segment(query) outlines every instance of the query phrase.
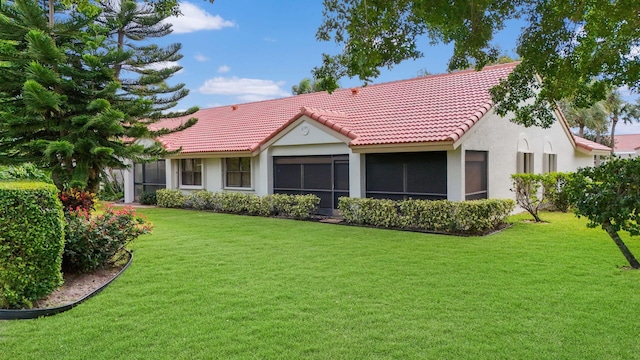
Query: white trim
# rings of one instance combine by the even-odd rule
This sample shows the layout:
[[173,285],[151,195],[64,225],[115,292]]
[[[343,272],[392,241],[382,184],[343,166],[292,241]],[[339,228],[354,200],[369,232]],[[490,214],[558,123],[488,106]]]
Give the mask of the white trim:
[[305,115],[302,115],[297,119],[290,124],[285,128],[281,130],[269,140],[260,146],[258,150],[254,151],[254,156],[261,152],[269,148],[276,142],[286,135],[302,123],[305,122],[334,137],[338,140],[346,144],[348,144],[353,140],[346,136],[341,133],[321,124],[316,121]]
[[442,141],[444,142],[428,143],[418,143],[396,144],[387,144],[367,145],[351,146],[351,150],[355,153],[384,153],[407,152],[419,152],[442,151],[446,151],[455,150],[453,141]]

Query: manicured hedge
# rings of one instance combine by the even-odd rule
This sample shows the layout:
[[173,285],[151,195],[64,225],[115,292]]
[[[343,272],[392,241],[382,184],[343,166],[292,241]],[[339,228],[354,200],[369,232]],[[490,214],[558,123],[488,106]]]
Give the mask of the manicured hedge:
[[308,219],[316,212],[320,199],[314,195],[294,195],[276,194],[260,197],[254,194],[235,192],[211,192],[204,190],[185,195],[179,190],[171,190],[163,189],[157,191],[158,207],[189,208],[220,212],[264,216],[274,216],[298,219]]
[[157,206],[167,208],[180,208],[184,207],[186,200],[186,196],[179,190],[160,189],[156,191]]
[[25,164],[9,166],[0,166],[0,181],[4,182],[9,181],[32,181],[43,182],[53,184],[53,181],[50,175],[33,164],[29,163],[25,163]]
[[0,308],[13,308],[30,307],[33,301],[50,294],[62,283],[61,264],[64,241],[63,233],[64,221],[62,206],[58,197],[58,190],[54,185],[40,182],[0,182]]
[[482,234],[499,228],[514,208],[515,204],[513,200],[507,199],[496,199],[455,202],[444,200],[435,201],[423,200],[408,200],[398,201],[378,199],[341,197],[339,201],[339,209],[344,221],[348,223],[388,228],[394,228],[451,233]]

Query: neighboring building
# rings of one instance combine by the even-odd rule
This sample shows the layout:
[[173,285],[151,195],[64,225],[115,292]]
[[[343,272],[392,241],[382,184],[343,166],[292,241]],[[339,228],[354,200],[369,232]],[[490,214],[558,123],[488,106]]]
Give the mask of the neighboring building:
[[[509,74],[517,64],[488,66],[480,72],[471,70],[349,89],[338,90],[331,94],[321,92],[278,99],[202,110],[193,115],[200,119],[196,125],[184,131],[166,136],[160,139],[168,150],[183,149],[180,153],[164,161],[148,164],[136,164],[133,171],[126,174],[125,202],[132,202],[143,190],[168,189],[251,192],[260,195],[275,193],[295,194],[312,192],[321,198],[320,206],[326,213],[336,208],[339,196],[401,199],[405,198],[461,200],[487,198],[512,198],[510,175],[517,172],[573,171],[579,167],[592,166],[594,155],[608,155],[611,149],[596,143],[573,136],[561,114],[550,128],[524,128],[494,114],[489,89]],[[167,127],[178,126],[180,119],[161,124]]]
[[615,135],[615,139],[614,154],[619,157],[624,158],[629,158],[636,157],[640,156],[640,134],[623,134],[619,135]]

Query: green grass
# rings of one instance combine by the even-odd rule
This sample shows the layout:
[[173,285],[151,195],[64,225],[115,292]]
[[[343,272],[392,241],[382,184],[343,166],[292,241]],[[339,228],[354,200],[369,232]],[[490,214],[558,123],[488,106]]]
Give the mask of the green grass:
[[[514,218],[516,224],[508,230],[486,237],[454,237],[283,220],[163,209],[142,210],[156,226],[154,234],[140,238],[134,245],[134,264],[101,294],[72,310],[53,317],[22,321],[0,321],[0,359],[153,359],[236,358],[277,359],[439,358],[456,359],[640,359],[637,316],[640,310],[640,272],[625,270],[625,260],[603,230],[585,228],[585,222],[567,214],[542,214],[549,224],[522,223],[523,216]],[[626,237],[632,250],[640,255],[640,239]]]

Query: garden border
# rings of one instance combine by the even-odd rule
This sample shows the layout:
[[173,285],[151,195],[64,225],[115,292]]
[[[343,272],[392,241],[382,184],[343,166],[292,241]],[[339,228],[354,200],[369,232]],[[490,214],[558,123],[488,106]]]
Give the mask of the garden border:
[[133,253],[127,249],[129,256],[129,260],[119,272],[112,278],[104,284],[90,293],[78,300],[69,304],[51,308],[35,309],[0,309],[0,320],[15,320],[32,319],[42,317],[55,315],[69,310],[94,296],[100,292],[116,279],[129,267],[133,260]]

